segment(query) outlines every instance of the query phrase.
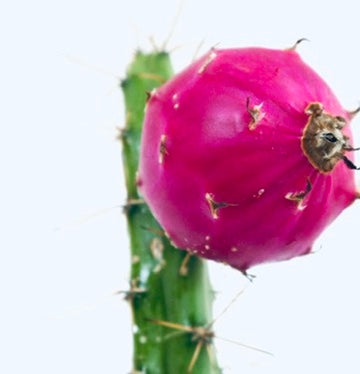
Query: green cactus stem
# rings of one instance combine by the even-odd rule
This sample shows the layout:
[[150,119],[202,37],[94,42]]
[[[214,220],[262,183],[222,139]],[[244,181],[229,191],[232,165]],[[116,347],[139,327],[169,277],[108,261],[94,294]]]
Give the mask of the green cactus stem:
[[189,257],[186,253],[173,247],[137,192],[136,175],[138,164],[141,134],[147,95],[154,88],[163,84],[173,74],[169,55],[165,52],[155,52],[147,54],[137,52],[133,61],[128,69],[126,78],[120,83],[124,94],[126,110],[126,124],[120,135],[123,149],[123,158],[128,197],[125,212],[127,217],[131,251],[131,277],[130,288],[126,295],[132,309],[134,329],[134,348],[133,373],[160,374],[177,374],[181,373],[214,374],[219,372],[212,348],[211,342],[213,335],[210,329],[212,317],[211,310],[213,295],[210,285],[206,265],[204,261],[194,256]]

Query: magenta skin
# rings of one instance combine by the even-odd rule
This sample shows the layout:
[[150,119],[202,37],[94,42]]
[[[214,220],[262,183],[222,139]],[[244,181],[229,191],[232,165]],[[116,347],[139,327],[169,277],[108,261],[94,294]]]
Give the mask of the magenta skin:
[[[310,116],[304,112],[309,103],[320,102],[327,113],[345,118],[347,123],[343,131],[352,140],[349,124],[351,116],[341,105],[325,82],[303,62],[295,50],[273,50],[261,48],[213,50],[177,75],[151,95],[147,104],[141,150],[138,185],[152,212],[174,245],[203,257],[226,263],[242,271],[260,263],[285,260],[309,253],[316,238],[338,215],[357,198],[354,174],[341,160],[330,173],[319,172],[308,160],[301,147],[301,138]],[[251,130],[252,117],[248,110],[259,105],[260,116]],[[301,202],[288,198],[305,192],[309,180],[312,188]],[[347,151],[347,157],[353,161],[353,155]]]

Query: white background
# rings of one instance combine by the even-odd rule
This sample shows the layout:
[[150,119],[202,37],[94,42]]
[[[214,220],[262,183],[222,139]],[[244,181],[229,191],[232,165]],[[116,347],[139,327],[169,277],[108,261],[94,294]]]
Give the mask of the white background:
[[[119,143],[115,139],[116,129],[124,124],[122,96],[117,86],[136,47],[150,50],[149,35],[161,44],[170,33],[178,6],[178,1],[119,1],[42,1],[7,1],[0,9],[0,112],[1,218],[0,249],[0,373],[71,374],[103,374],[128,373],[131,369],[131,333],[129,307],[114,292],[128,287],[128,246],[125,223],[119,207],[125,200]],[[223,373],[360,373],[358,346],[360,333],[358,290],[360,280],[359,228],[360,205],[354,203],[326,232],[315,244],[316,254],[285,263],[260,266],[253,269],[257,281],[250,286],[237,271],[218,265],[211,265],[213,284],[218,293],[215,311],[216,316],[243,287],[247,289],[215,325],[217,335],[271,351],[274,358],[231,344],[215,340]],[[299,46],[300,53],[330,84],[346,108],[355,109],[360,99],[359,9],[356,1],[327,2],[301,1],[202,1],[185,1],[174,35],[168,45],[177,71],[190,62],[199,43],[204,40],[203,52],[219,42],[221,47],[257,45],[279,48],[289,47],[301,36],[312,40]],[[360,117],[354,120],[355,145],[360,145]]]

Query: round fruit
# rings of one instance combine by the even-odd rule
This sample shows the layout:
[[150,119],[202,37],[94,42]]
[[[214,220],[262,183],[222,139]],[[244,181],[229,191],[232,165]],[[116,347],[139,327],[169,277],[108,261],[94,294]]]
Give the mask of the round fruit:
[[174,244],[178,247],[204,257],[227,263],[242,271],[262,262],[285,260],[308,253],[319,234],[347,207],[356,199],[352,141],[349,125],[352,114],[344,110],[326,83],[302,61],[295,50],[274,50],[259,48],[212,50],[150,95],[146,110],[139,169],[138,185],[151,210]]

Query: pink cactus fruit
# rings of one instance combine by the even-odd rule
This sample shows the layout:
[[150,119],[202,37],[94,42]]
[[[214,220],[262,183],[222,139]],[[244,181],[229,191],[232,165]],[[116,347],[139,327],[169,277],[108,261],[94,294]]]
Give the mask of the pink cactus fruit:
[[308,253],[319,234],[347,207],[356,199],[352,141],[349,125],[352,114],[344,110],[326,83],[302,61],[295,50],[274,50],[259,48],[212,50],[150,95],[146,110],[139,169],[138,185],[151,210],[175,246],[207,258],[226,263],[244,272],[251,266],[265,262],[285,260]]

